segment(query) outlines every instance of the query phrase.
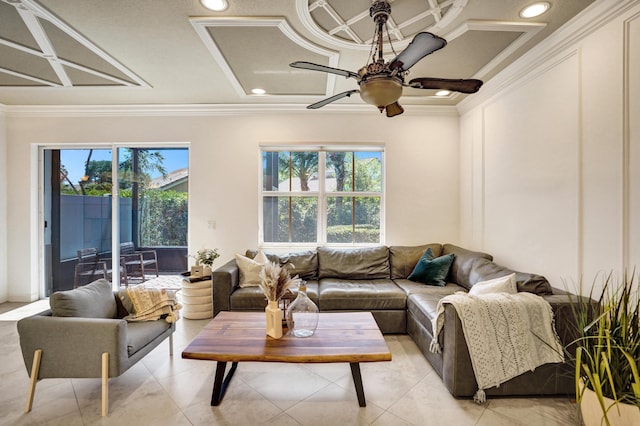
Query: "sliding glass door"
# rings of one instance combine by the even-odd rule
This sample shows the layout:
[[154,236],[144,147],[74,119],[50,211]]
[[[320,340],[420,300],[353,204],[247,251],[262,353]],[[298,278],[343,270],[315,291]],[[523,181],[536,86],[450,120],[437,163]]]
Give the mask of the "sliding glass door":
[[[131,269],[120,255],[121,243],[125,243],[136,252],[144,250],[153,252],[157,261],[153,275],[180,272],[186,269],[187,258],[188,186],[188,148],[113,147],[109,146],[78,149],[44,149],[42,153],[44,177],[42,198],[43,210],[44,296],[48,296],[53,292],[81,286],[98,278],[106,277],[114,283],[114,287],[143,282],[153,277],[142,273],[133,280],[128,279]],[[118,198],[114,204],[114,193]],[[112,244],[118,244],[115,251]]]

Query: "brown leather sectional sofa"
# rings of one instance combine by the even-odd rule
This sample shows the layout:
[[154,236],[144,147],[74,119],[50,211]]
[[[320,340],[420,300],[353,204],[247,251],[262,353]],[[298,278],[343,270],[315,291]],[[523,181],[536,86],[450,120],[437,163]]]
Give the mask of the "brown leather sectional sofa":
[[[296,266],[292,272],[307,281],[307,293],[323,312],[364,310],[372,313],[383,333],[408,333],[441,377],[450,392],[457,397],[471,397],[478,390],[460,320],[452,305],[446,304],[444,329],[438,338],[443,352],[436,354],[429,351],[432,335],[431,321],[435,319],[437,302],[446,295],[470,289],[477,282],[503,276],[515,272],[494,263],[491,255],[467,250],[453,245],[436,243],[419,246],[384,246],[367,248],[337,249],[322,247],[312,250],[282,255],[266,253],[269,260]],[[500,385],[486,390],[486,395],[569,395],[575,392],[572,369],[567,362],[563,364],[546,364]],[[257,286],[239,287],[240,275],[236,261],[232,260],[213,272],[213,316],[223,310],[250,311],[265,310],[265,297]],[[571,303],[578,297],[552,287],[545,278],[539,275],[516,272],[518,291],[527,291],[538,294],[550,303],[554,311],[556,329],[563,344],[568,345],[573,339],[575,331],[571,324]],[[454,253],[454,258],[444,287],[426,285],[406,279],[428,247],[436,257]],[[247,257],[255,257],[256,251],[247,251]]]

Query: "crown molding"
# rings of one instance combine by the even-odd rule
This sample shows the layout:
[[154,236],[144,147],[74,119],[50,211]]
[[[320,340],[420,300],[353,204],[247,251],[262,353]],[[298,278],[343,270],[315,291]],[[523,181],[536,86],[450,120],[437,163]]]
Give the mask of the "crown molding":
[[598,0],[592,4],[529,51],[491,79],[485,84],[480,92],[461,101],[457,106],[458,112],[462,115],[483,104],[507,88],[517,83],[527,76],[544,66],[550,61],[555,61],[560,56],[566,56],[568,51],[578,42],[631,8],[638,5],[638,0]]
[[[20,105],[0,106],[0,112],[4,112],[9,117],[50,117],[54,118],[69,117],[176,117],[211,116],[237,116],[270,113],[304,114],[309,116],[323,114],[363,114],[380,115],[376,109],[369,105],[359,104],[329,105],[321,109],[311,111],[300,105],[294,104],[269,104],[253,105],[231,104],[208,104],[156,105],[151,105]],[[405,105],[405,115],[454,116],[458,117],[458,109],[454,106]]]

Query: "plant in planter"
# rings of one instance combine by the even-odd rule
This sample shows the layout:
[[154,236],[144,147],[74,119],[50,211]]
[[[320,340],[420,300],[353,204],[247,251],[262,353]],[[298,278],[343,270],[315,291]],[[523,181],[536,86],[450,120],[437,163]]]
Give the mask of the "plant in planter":
[[[640,361],[640,302],[635,271],[629,276],[626,272],[620,282],[616,282],[610,273],[605,279],[599,297],[594,297],[594,287],[590,288],[589,299],[581,298],[573,305],[573,315],[577,328],[578,338],[571,344],[575,346],[575,365],[576,397],[580,407],[585,424],[609,425],[622,424],[640,424],[640,377],[638,372]],[[638,420],[617,420],[626,410]],[[595,409],[597,414],[589,413]]]
[[203,266],[209,269],[204,275],[210,275],[211,273],[212,266],[214,262],[220,255],[217,248],[213,249],[202,249],[197,251],[196,254],[191,256],[195,259],[197,265]]

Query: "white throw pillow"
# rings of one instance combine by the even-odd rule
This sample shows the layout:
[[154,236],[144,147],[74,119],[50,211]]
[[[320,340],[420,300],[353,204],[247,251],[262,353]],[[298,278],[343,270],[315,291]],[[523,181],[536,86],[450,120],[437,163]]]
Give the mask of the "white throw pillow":
[[473,295],[477,295],[493,293],[508,293],[513,294],[517,293],[516,278],[516,273],[511,274],[506,276],[484,281],[479,282],[473,285],[467,294]]
[[260,249],[254,259],[251,259],[245,256],[239,254],[235,254],[235,258],[240,272],[239,283],[240,287],[258,286],[260,282],[260,279],[259,275],[268,259],[261,249]]

